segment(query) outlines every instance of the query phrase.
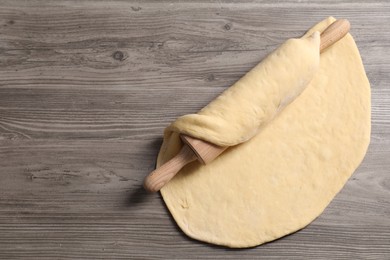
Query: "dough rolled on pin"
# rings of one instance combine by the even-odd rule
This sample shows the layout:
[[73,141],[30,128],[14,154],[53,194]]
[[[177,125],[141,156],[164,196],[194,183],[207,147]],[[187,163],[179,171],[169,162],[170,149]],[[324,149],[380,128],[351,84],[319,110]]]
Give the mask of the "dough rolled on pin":
[[[279,112],[296,98],[305,88],[318,67],[319,63],[319,53],[341,39],[348,33],[350,26],[349,22],[343,18],[329,25],[320,35],[318,31],[313,32],[310,36],[299,39],[290,39],[270,55],[235,84],[206,107],[196,114],[183,116],[166,129],[165,137],[172,132],[181,132],[181,138],[184,144],[179,153],[173,158],[147,176],[144,181],[144,186],[147,191],[158,192],[166,183],[170,181],[183,166],[195,160],[203,164],[210,163],[229,147],[249,140],[257,134],[261,128],[276,116]],[[280,69],[281,77],[274,69]],[[220,134],[224,131],[229,133]]]
[[[264,125],[275,117],[279,112],[296,98],[304,90],[319,68],[320,54],[320,32],[314,32],[310,37],[297,39],[289,39],[233,85],[196,114],[185,115],[177,119],[172,125],[167,128],[165,132],[180,132],[198,138],[205,139],[209,142],[223,147],[228,146],[233,146],[246,141],[255,136]],[[192,125],[188,132],[184,126]],[[202,135],[196,134],[201,131]]]
[[[172,132],[180,132],[182,139],[185,144],[178,154],[171,160],[149,174],[144,181],[144,188],[150,192],[156,192],[172,179],[183,166],[196,159],[203,164],[209,163],[222,153],[227,147],[236,145],[249,140],[258,133],[261,128],[275,117],[278,113],[298,96],[306,87],[319,67],[320,47],[320,32],[314,32],[310,37],[298,39],[289,39],[232,86],[225,91],[213,101],[196,114],[186,115],[176,120],[165,132],[167,136]],[[276,69],[281,72],[277,74],[272,72]]]

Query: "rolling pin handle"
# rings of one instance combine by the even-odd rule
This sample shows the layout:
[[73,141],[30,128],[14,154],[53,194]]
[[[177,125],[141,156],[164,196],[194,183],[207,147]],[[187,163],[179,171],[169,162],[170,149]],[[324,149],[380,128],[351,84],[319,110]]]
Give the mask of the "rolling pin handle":
[[187,164],[197,159],[197,157],[192,150],[188,145],[184,144],[182,148],[178,154],[170,160],[155,170],[146,177],[144,181],[144,188],[149,192],[157,192],[176,175],[178,171],[184,167]]
[[341,39],[349,32],[350,28],[350,22],[346,19],[338,19],[330,25],[321,33],[320,52],[322,53],[325,49],[329,47]]

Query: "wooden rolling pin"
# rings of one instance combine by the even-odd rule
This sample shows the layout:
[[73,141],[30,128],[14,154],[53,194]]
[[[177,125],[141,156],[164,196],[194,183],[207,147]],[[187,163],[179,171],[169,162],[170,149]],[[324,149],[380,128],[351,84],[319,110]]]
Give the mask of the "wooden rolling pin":
[[[184,144],[179,153],[173,158],[149,174],[144,181],[144,188],[150,192],[157,192],[168,182],[187,164],[193,161],[197,160],[203,164],[206,164],[212,161],[228,148],[226,147],[220,147],[208,142],[185,135],[180,135],[181,138]],[[320,50],[321,53],[327,48],[345,36],[348,32],[350,28],[350,24],[348,20],[344,19],[339,19],[326,28],[321,35]]]

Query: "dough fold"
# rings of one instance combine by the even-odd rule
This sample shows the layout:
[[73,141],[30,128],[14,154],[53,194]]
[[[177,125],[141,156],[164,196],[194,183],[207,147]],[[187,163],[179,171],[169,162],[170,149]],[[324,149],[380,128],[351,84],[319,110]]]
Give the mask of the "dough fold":
[[167,136],[172,132],[185,133],[221,146],[233,146],[246,141],[255,136],[266,123],[272,120],[276,114],[292,101],[303,91],[314,76],[318,69],[320,56],[319,52],[320,36],[318,32],[313,32],[312,36],[298,39],[289,39],[232,86],[196,114],[185,115],[179,118],[166,129]]
[[[320,215],[359,165],[365,155],[370,139],[370,86],[355,42],[350,34],[329,48],[318,57],[318,33],[311,37],[315,31],[321,32],[336,19],[329,17],[312,28],[300,39],[289,40],[230,88],[198,113],[181,117],[165,130],[164,139],[157,161],[157,167],[174,156],[182,146],[178,133],[185,133],[221,145],[232,146],[214,161],[204,166],[195,161],[183,168],[161,191],[165,203],[180,228],[190,237],[207,242],[230,247],[251,247],[279,238],[303,228]],[[278,110],[284,107],[276,117]]]

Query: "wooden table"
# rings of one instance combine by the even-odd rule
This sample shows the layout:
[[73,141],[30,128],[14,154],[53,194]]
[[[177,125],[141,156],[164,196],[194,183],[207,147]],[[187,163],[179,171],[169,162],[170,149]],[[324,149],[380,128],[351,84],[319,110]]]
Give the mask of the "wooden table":
[[[222,1],[211,3],[204,1],[147,1],[143,2],[113,1],[30,1],[0,0],[0,259],[296,259],[390,259],[390,253],[390,49],[390,2],[383,0],[379,1],[324,0],[320,1],[270,0],[238,2]],[[190,239],[181,232],[170,216],[159,194],[148,195],[141,188],[142,180],[154,167],[164,127],[180,115],[196,112],[233,83],[277,46],[288,38],[300,36],[308,27],[330,15],[349,19],[372,86],[372,134],[370,147],[362,164],[324,213],[305,229],[274,242],[251,249],[235,250],[210,245]]]

